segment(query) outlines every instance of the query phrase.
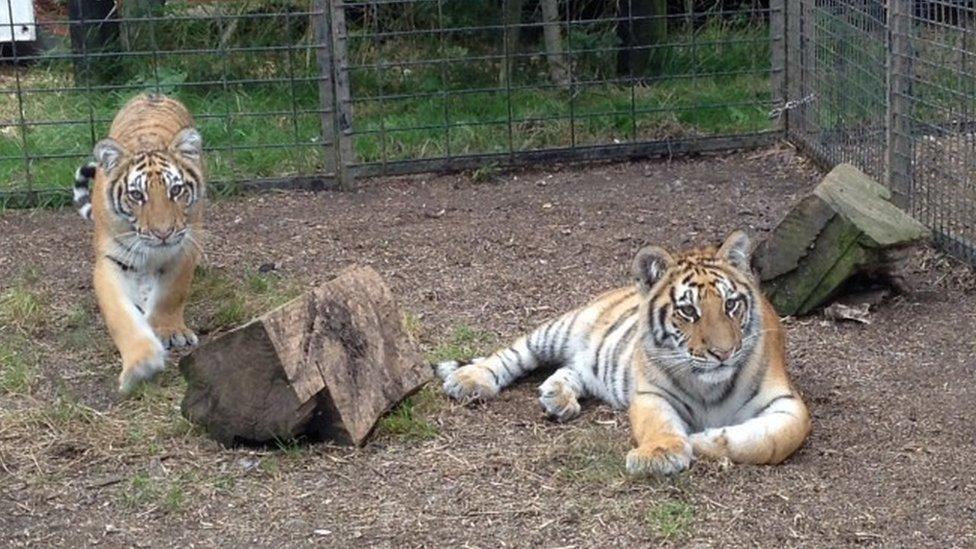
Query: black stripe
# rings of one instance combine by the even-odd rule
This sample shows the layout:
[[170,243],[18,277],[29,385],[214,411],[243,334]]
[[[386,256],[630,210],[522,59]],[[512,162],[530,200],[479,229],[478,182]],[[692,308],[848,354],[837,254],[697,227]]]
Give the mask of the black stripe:
[[[604,335],[597,348],[595,359],[593,366],[593,372],[596,377],[601,379],[606,386],[606,383],[604,376],[599,376],[599,367],[603,349],[606,342],[619,327],[624,322],[630,318],[633,314],[637,307],[635,306],[628,309],[617,318],[614,322],[604,333]],[[604,368],[604,374],[606,369]]]
[[497,375],[491,368],[486,365],[487,359],[474,365],[479,366],[490,373],[494,381],[495,385],[500,388],[500,384],[499,379]]
[[627,404],[627,397],[629,394],[631,371],[631,365],[633,364],[628,364],[623,373],[623,380],[621,390],[623,393],[621,400],[624,404]]
[[[499,352],[498,355],[499,361],[506,372],[509,376],[513,377],[517,377],[512,374],[512,370],[508,363],[506,359],[507,355],[504,354],[510,352],[515,355],[516,359],[515,365],[520,366],[520,358],[518,354],[510,347]],[[519,373],[521,372],[521,367],[515,371]]]
[[773,398],[757,411],[756,416],[760,415],[764,412],[776,402],[785,399],[795,399],[795,396],[792,394],[783,394]]
[[130,265],[125,263],[118,259],[110,255],[106,255],[105,257],[113,262],[120,268],[124,271],[130,271],[134,270],[134,267]]
[[[624,333],[620,338],[614,350],[612,360],[612,368],[610,376],[613,392],[615,396],[620,392],[620,388],[617,383],[617,373],[621,367],[630,367],[621,363],[621,355],[626,348],[630,345],[640,320],[636,320]],[[623,403],[624,399],[622,395],[620,399]]]
[[[670,335],[665,328],[666,321],[668,313],[667,304],[658,310],[658,319],[657,317],[659,331],[666,336],[670,336]],[[662,346],[667,338],[665,337],[659,337],[656,332],[651,334],[654,336],[654,341],[657,346]]]
[[566,325],[559,338],[559,342],[558,347],[554,348],[554,352],[558,352],[561,357],[564,353],[564,349],[572,330],[583,311],[583,308],[574,313],[570,320]]
[[736,388],[738,379],[745,366],[738,366],[732,376],[726,383],[726,385],[721,394],[717,399],[713,399],[706,401],[706,404],[712,405],[723,402],[730,397],[735,388]]
[[[530,351],[538,357],[542,358],[543,352],[548,353],[547,344],[549,331],[557,321],[550,321],[545,325],[538,328],[533,332],[528,341],[530,347]],[[548,356],[543,359],[548,360]]]
[[743,400],[743,405],[738,409],[740,410],[743,408],[757,396],[760,390],[761,386],[761,380],[758,375],[756,377],[750,390],[748,397]]
[[[679,399],[671,392],[659,386],[654,386],[661,391],[652,390],[640,391],[635,391],[639,395],[652,395],[657,396],[670,405],[679,415],[690,429],[693,425],[692,419],[693,413],[689,405]],[[676,407],[676,402],[681,405]],[[687,414],[682,414],[683,409]]]

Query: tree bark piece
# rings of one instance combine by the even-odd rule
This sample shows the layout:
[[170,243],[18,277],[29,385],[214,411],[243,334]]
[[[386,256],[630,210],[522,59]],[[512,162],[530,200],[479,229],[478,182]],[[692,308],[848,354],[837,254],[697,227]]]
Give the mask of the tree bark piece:
[[430,379],[431,374],[403,327],[401,314],[388,287],[373,269],[352,267],[316,289],[232,331],[208,341],[180,361],[180,369],[188,384],[182,407],[184,417],[205,427],[211,437],[225,444],[256,443],[291,439],[302,435],[347,444],[362,445],[381,415]]
[[543,34],[551,82],[562,88],[568,88],[570,83],[566,60],[563,51],[562,39],[560,31],[560,20],[558,6],[558,0],[540,0],[544,25]]
[[930,235],[927,229],[890,202],[892,193],[850,164],[841,164],[829,173],[812,194],[801,200],[758,247],[753,257],[753,266],[758,273],[765,292],[781,316],[794,316],[808,314],[836,295],[853,276],[862,275],[895,285],[901,291],[903,287],[897,265],[906,248]]

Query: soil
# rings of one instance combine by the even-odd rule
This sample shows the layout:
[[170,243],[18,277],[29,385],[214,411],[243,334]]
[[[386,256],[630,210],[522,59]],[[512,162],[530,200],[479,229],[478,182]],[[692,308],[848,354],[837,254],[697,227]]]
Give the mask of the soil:
[[[100,351],[64,351],[56,328],[42,329],[31,336],[45,364],[30,398],[10,398],[0,411],[51,406],[69,394],[88,412],[80,428],[64,427],[53,412],[30,432],[0,425],[0,545],[159,545],[496,546],[591,547],[613,545],[780,546],[975,546],[976,542],[976,297],[971,270],[925,248],[913,256],[908,277],[912,292],[873,308],[867,324],[828,321],[820,315],[787,321],[790,372],[813,412],[814,432],[804,447],[781,466],[761,467],[699,462],[677,479],[631,481],[621,471],[629,439],[626,415],[594,401],[585,404],[582,416],[564,425],[543,420],[534,393],[540,378],[520,382],[492,402],[465,408],[433,395],[425,417],[438,433],[430,438],[379,434],[361,450],[321,445],[265,449],[224,449],[195,431],[161,431],[140,446],[130,434],[140,426],[139,402],[114,395],[117,366],[100,325],[93,333]],[[566,167],[500,174],[485,183],[460,174],[365,181],[354,193],[275,193],[216,200],[208,214],[208,263],[240,277],[274,263],[280,276],[310,286],[356,262],[378,269],[422,327],[419,337],[428,350],[448,342],[458,326],[471,326],[504,341],[603,290],[627,283],[631,257],[646,242],[676,249],[718,239],[738,226],[761,238],[822,175],[788,148],[678,160]],[[90,302],[88,225],[71,211],[6,212],[0,219],[0,289],[29,265],[37,268],[56,306]],[[157,383],[164,388],[181,386],[173,367]],[[175,416],[179,393],[164,406]]]

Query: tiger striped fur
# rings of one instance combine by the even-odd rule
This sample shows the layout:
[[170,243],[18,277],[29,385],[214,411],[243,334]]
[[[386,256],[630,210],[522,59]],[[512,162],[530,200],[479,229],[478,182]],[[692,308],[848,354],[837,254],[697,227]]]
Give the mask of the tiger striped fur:
[[113,121],[108,138],[98,142],[92,151],[97,163],[79,168],[75,178],[75,202],[80,214],[94,221],[94,285],[99,308],[122,359],[119,388],[124,394],[163,369],[167,351],[185,349],[196,345],[197,337],[184,323],[184,306],[201,249],[199,241],[205,193],[201,137],[190,114],[179,101],[160,95],[150,94],[135,97],[122,108]]
[[73,199],[74,205],[81,217],[90,220],[92,219],[92,212],[90,194],[90,190],[91,182],[94,180],[97,167],[97,163],[91,162],[78,168],[75,173],[73,191]]
[[710,247],[674,255],[658,247],[643,248],[634,260],[635,285],[607,292],[591,303],[546,322],[505,349],[463,366],[451,361],[435,366],[446,393],[457,400],[488,399],[529,371],[548,364],[558,368],[538,389],[544,413],[560,421],[568,420],[580,413],[579,399],[593,396],[619,409],[628,408],[635,447],[626,455],[626,468],[632,474],[674,474],[688,467],[694,457],[725,458],[741,463],[772,464],[785,460],[803,443],[810,430],[810,416],[799,394],[792,386],[786,370],[784,335],[778,316],[758,288],[749,269],[750,241],[745,232],[735,231],[718,248]]

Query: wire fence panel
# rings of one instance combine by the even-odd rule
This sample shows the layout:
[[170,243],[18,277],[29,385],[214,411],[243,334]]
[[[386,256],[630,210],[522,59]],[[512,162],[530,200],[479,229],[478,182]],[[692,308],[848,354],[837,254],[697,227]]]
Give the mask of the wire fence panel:
[[0,207],[66,202],[74,168],[88,159],[92,145],[105,134],[115,112],[133,94],[146,90],[172,94],[184,101],[196,117],[205,140],[214,189],[231,190],[244,186],[319,186],[375,174],[462,169],[560,159],[600,159],[760,146],[779,136],[781,119],[768,116],[784,98],[783,1],[681,0],[368,0],[69,0],[65,2],[36,2],[32,21],[14,19],[10,0],[0,0],[7,26],[35,29],[37,41],[0,43]]
[[891,188],[894,200],[931,228],[940,242],[969,261],[976,263],[976,109],[976,12],[971,0],[787,0],[787,44],[788,136],[827,166],[849,161]]
[[[78,165],[89,160],[93,144],[105,136],[116,111],[133,95],[144,90],[175,95],[193,112],[205,140],[210,176],[215,192],[245,186],[321,186],[330,182],[334,171],[332,100],[322,94],[333,87],[330,57],[327,1],[280,1],[186,2],[155,0],[71,0],[67,2],[34,2],[37,41],[0,43],[0,207],[58,204],[69,201],[71,176]],[[0,0],[0,6],[9,16],[0,20],[17,27],[9,0]]]
[[904,176],[910,197],[908,205],[915,216],[932,228],[944,246],[976,263],[976,7],[973,2],[956,1],[927,1],[912,11],[906,9],[898,25],[892,27],[893,40],[907,43],[892,78],[902,83],[896,91],[902,94],[896,127],[907,135],[907,145],[899,153],[908,157],[908,161],[899,163],[907,166],[909,173]]
[[363,174],[449,169],[489,163],[510,164],[560,158],[602,158],[747,146],[768,142],[776,127],[767,115],[773,106],[773,83],[784,67],[771,67],[771,9],[756,3],[742,8],[739,3],[653,0],[562,0],[471,2],[441,0],[398,0],[341,3],[348,26],[348,61],[338,68],[349,75],[352,122],[353,171]]

